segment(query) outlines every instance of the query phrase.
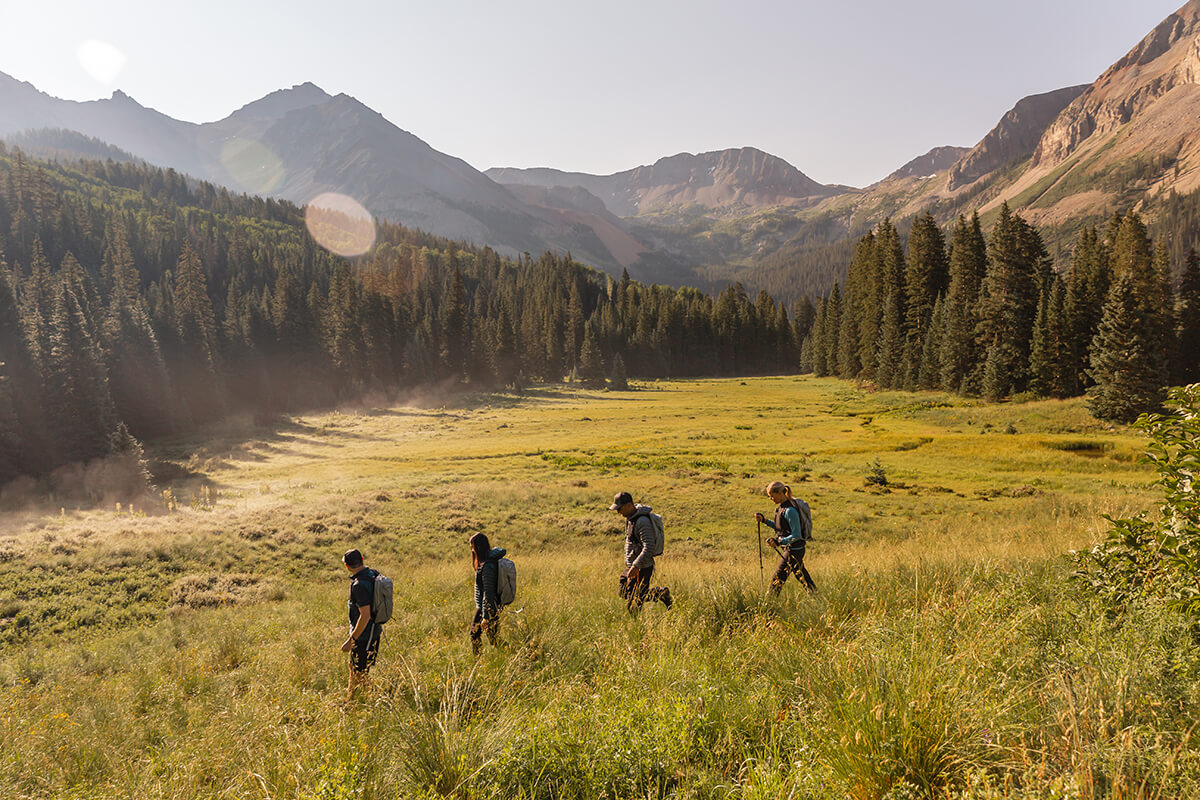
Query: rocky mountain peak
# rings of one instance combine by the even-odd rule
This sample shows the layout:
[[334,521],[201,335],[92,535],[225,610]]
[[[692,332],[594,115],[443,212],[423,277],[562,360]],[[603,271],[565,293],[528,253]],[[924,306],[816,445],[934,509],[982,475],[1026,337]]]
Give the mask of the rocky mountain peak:
[[1015,161],[1026,158],[1033,152],[1047,127],[1068,105],[1088,89],[1085,84],[1023,98],[1007,112],[990,132],[951,169],[948,186],[951,191],[974,182],[980,178]]
[[931,176],[954,165],[966,154],[971,151],[969,147],[941,146],[932,149],[926,153],[911,160],[888,176],[885,180],[901,179],[913,177],[926,177]]
[[328,101],[331,97],[324,90],[310,82],[295,85],[288,89],[283,89],[272,92],[244,106],[230,114],[228,119],[245,120],[278,119],[290,112]]
[[1045,131],[1033,155],[1033,166],[1062,163],[1090,136],[1112,133],[1146,110],[1164,96],[1180,86],[1200,84],[1200,0],[1193,0],[1165,19],[1122,58],[1115,63],[1085,92],[1067,107]]

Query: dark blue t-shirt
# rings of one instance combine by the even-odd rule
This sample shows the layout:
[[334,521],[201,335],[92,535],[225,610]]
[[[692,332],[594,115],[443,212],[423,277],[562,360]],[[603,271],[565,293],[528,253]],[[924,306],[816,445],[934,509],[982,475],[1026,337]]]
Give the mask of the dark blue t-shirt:
[[359,606],[373,606],[373,596],[374,580],[377,575],[375,571],[368,568],[364,568],[351,576],[351,581],[348,605],[349,609],[349,621],[351,626],[356,625],[359,617]]

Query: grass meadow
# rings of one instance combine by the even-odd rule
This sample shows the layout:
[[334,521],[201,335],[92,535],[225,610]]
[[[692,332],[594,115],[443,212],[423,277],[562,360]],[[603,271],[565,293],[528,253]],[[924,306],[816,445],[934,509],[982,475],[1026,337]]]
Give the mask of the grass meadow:
[[[1139,434],[1093,421],[1080,400],[991,405],[938,394],[873,393],[833,379],[787,378],[649,383],[627,393],[544,386],[523,395],[462,395],[437,406],[392,405],[293,418],[269,429],[231,423],[200,441],[165,442],[154,454],[176,477],[161,495],[139,504],[13,512],[0,521],[0,796],[7,798],[925,798],[1167,798],[1200,796],[1200,755],[1195,731],[1200,690],[1200,645],[1185,621],[1155,609],[1110,619],[1069,581],[1067,551],[1092,545],[1106,528],[1101,514],[1126,515],[1155,506]],[[386,627],[370,692],[356,703],[345,703],[346,574],[339,555],[353,545],[396,582],[396,616]],[[762,489],[781,478],[812,505],[816,537],[805,560],[821,591],[810,598],[790,581],[780,599],[764,598],[753,512],[772,511]],[[673,588],[675,608],[654,605],[630,619],[617,596],[623,526],[607,505],[624,488],[665,516],[668,546],[655,577]],[[472,658],[467,631],[473,607],[467,536],[482,529],[518,566],[518,598],[502,617],[501,646]]]

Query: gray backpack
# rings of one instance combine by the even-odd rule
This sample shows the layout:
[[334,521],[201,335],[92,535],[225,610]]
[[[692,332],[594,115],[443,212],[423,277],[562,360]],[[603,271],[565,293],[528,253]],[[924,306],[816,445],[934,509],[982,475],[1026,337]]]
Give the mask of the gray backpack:
[[647,514],[652,523],[654,535],[654,540],[647,545],[650,547],[652,557],[659,557],[663,555],[665,540],[665,536],[663,518],[657,513],[651,512]]
[[800,518],[802,528],[800,540],[807,542],[813,539],[812,533],[813,529],[811,510],[808,504],[804,501],[793,497],[793,501]]
[[502,558],[497,561],[498,571],[498,593],[501,606],[506,606],[514,602],[516,590],[516,571],[514,562],[507,558]]
[[375,570],[376,574],[373,583],[372,615],[373,621],[377,624],[387,623],[391,618],[393,613],[393,583],[392,579]]

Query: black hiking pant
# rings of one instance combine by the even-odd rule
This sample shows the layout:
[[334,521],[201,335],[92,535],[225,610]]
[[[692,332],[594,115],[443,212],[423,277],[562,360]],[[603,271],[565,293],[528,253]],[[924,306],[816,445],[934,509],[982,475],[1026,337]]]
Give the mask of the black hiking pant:
[[651,587],[650,583],[654,570],[654,566],[640,569],[637,577],[631,581],[625,580],[621,583],[621,596],[626,599],[628,611],[635,615],[646,600],[653,602],[659,601],[667,605],[670,590],[666,587]]
[[499,610],[489,606],[484,608],[477,608],[473,618],[470,633],[473,652],[478,653],[481,646],[482,633],[486,630],[489,642],[496,647],[498,632]]
[[809,592],[815,592],[816,586],[803,563],[803,559],[806,547],[802,544],[797,547],[791,547],[783,552],[782,557],[770,585],[770,589],[773,594],[779,594],[790,573],[794,575],[798,581],[802,581]]

